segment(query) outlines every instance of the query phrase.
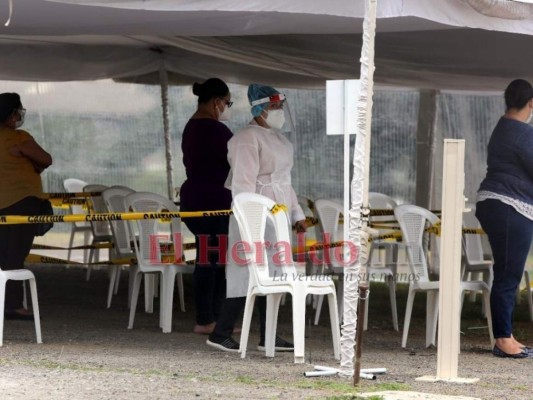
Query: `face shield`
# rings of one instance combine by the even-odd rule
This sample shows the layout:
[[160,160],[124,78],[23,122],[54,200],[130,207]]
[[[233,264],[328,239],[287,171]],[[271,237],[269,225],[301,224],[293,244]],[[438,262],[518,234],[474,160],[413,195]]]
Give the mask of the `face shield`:
[[270,127],[284,132],[294,132],[295,128],[289,105],[284,94],[276,94],[271,96],[256,100],[250,103],[253,106],[263,106],[263,112],[261,116]]

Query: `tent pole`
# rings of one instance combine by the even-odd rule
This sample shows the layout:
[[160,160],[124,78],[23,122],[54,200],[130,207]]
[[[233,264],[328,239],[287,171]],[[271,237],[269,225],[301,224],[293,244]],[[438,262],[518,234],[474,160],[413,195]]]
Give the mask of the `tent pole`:
[[[366,224],[361,215],[363,208],[367,209],[368,201],[368,188],[370,145],[371,119],[373,87],[374,61],[374,46],[377,0],[366,0],[366,9],[363,30],[363,43],[361,55],[360,88],[360,94],[357,104],[357,115],[356,140],[353,159],[353,177],[351,183],[351,202],[348,217],[349,229],[348,242],[354,245],[357,250],[360,246],[360,230]],[[339,372],[340,376],[354,376],[354,344],[359,348],[362,341],[362,335],[358,335],[359,343],[355,343],[357,331],[357,318],[358,294],[359,286],[368,287],[366,280],[365,267],[360,265],[358,258],[348,263],[345,268],[342,336],[341,341],[341,364]],[[357,356],[356,363],[360,363],[360,351]],[[360,282],[363,277],[364,282]]]
[[416,147],[416,205],[428,209],[432,207],[431,203],[433,192],[433,182],[435,153],[435,140],[437,117],[437,105],[438,91],[434,90],[420,90],[420,95],[417,130]]
[[163,123],[165,147],[166,170],[167,174],[167,184],[168,196],[170,200],[174,200],[173,177],[173,166],[172,141],[170,131],[169,121],[168,98],[168,73],[163,62],[160,69],[160,81],[162,105]]

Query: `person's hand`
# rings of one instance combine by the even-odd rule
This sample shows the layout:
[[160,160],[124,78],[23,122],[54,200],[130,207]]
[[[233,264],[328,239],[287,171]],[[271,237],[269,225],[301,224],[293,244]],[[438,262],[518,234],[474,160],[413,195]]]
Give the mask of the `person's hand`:
[[370,251],[370,247],[371,245],[370,240],[371,236],[376,235],[380,232],[367,226],[364,226],[361,231],[360,236],[360,240],[361,242],[359,252],[359,261],[361,265],[367,264]]
[[306,232],[307,228],[307,225],[305,219],[303,220],[297,221],[294,225],[294,227],[297,233],[301,233]]

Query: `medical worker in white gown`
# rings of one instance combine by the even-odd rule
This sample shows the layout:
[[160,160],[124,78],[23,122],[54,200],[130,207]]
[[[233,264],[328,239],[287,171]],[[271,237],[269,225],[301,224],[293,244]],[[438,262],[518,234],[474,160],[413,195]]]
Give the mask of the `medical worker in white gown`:
[[[272,87],[252,83],[248,89],[248,99],[251,105],[252,119],[248,126],[236,133],[228,143],[228,159],[231,169],[225,186],[231,190],[233,197],[242,192],[255,192],[273,199],[276,203],[287,205],[291,222],[299,233],[306,231],[305,216],[297,201],[297,196],[291,184],[291,171],[293,164],[293,146],[281,131],[286,121],[284,108],[285,96]],[[232,247],[240,238],[236,221],[231,217],[226,269],[227,287],[227,298],[214,331],[207,341],[208,345],[226,351],[238,351],[239,345],[231,336],[236,321],[244,308],[248,285],[249,273],[247,267],[237,263],[232,254]],[[264,350],[264,337],[266,310],[266,301],[264,297],[259,297],[256,302],[259,309],[260,323],[260,337],[259,350]],[[276,341],[276,351],[293,351],[293,345],[277,336]],[[276,273],[276,266],[269,262],[271,275]],[[268,258],[276,251],[267,249]],[[269,231],[267,225],[266,240],[269,241]]]

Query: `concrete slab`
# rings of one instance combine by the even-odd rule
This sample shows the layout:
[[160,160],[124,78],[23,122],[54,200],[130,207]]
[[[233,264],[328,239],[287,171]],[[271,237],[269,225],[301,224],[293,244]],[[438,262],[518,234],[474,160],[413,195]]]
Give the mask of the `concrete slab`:
[[482,400],[478,398],[469,397],[465,396],[456,396],[433,394],[417,392],[409,391],[383,391],[381,392],[377,392],[363,393],[357,396],[365,398],[369,398],[373,396],[381,396],[383,400]]

